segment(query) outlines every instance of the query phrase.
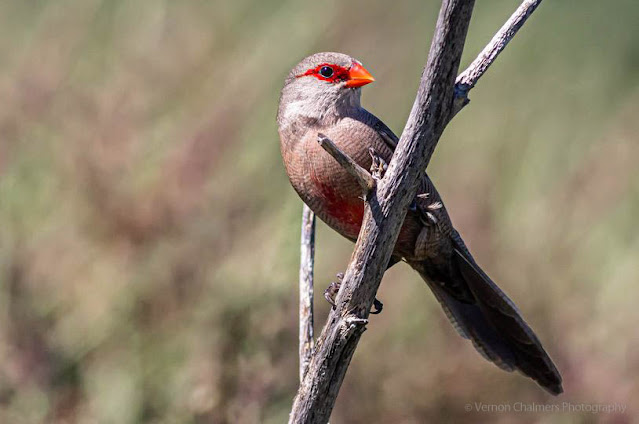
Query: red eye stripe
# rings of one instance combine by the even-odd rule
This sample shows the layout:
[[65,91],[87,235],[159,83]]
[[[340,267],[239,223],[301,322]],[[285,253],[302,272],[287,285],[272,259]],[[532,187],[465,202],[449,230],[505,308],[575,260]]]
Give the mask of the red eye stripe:
[[[296,76],[298,78],[311,75],[318,79],[326,81],[333,82],[345,81],[349,79],[349,71],[348,69],[338,65],[328,63],[324,63],[308,70],[304,73]],[[327,78],[320,74],[320,70],[326,66],[332,68],[333,72],[331,76]]]

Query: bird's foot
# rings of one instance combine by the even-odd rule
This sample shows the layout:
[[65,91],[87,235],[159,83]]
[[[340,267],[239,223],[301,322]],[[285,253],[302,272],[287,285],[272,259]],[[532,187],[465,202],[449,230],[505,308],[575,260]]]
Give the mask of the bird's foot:
[[385,173],[388,168],[388,164],[380,157],[375,149],[369,147],[369,153],[372,159],[372,162],[370,170],[372,177],[376,180],[382,179]]
[[[344,275],[343,273],[338,273],[336,276],[337,281],[331,282],[330,284],[324,292],[324,297],[332,306],[334,309],[336,306],[336,297],[341,286]],[[382,312],[383,308],[383,303],[376,298],[375,297],[373,304],[373,308],[370,312],[370,314],[378,314]]]
[[342,282],[344,275],[343,273],[339,273],[336,275],[337,281],[331,282],[327,289],[324,292],[324,296],[327,301],[331,304],[334,309],[336,306],[335,300]]

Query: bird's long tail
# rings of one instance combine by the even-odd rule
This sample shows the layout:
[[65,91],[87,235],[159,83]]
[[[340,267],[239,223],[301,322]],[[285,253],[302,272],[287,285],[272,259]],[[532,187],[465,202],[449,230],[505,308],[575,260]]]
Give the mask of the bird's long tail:
[[462,336],[471,340],[476,349],[486,358],[501,368],[508,371],[518,370],[535,381],[549,392],[555,395],[562,393],[562,379],[552,360],[545,351],[537,337],[521,316],[515,305],[483,271],[476,264],[463,245],[453,250],[453,257],[449,267],[445,270],[427,262],[412,265],[420,274],[432,290],[453,325]]

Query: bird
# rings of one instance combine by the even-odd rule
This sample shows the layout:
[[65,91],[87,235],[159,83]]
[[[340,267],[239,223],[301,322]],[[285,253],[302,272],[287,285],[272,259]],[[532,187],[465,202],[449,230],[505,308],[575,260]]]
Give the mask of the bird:
[[[328,137],[341,150],[363,168],[369,169],[373,161],[370,149],[384,162],[389,163],[399,139],[381,120],[361,106],[361,88],[375,80],[359,61],[345,54],[332,52],[320,52],[304,58],[287,75],[280,95],[277,118],[281,154],[290,183],[304,203],[331,228],[351,241],[357,240],[364,213],[361,185],[336,160],[319,145],[318,137]],[[478,265],[453,225],[441,197],[425,172],[415,198],[408,210],[400,231],[389,265],[404,261],[418,273],[430,288],[457,332],[470,341],[482,356],[506,371],[518,371],[532,379],[552,395],[563,393],[561,374],[513,302]]]

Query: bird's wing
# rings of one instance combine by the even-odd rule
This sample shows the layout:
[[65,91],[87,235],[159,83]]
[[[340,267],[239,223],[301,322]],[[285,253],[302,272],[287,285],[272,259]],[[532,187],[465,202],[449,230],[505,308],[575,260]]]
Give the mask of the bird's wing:
[[369,113],[372,122],[372,126],[375,130],[381,137],[385,144],[394,152],[395,149],[398,143],[399,139],[388,126],[385,125],[380,119]]

